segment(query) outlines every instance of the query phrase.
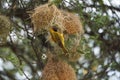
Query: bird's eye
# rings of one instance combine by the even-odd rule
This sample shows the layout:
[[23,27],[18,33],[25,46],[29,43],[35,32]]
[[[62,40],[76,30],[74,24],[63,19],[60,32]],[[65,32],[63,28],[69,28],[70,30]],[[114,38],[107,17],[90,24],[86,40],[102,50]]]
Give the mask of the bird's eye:
[[58,30],[58,28],[54,27],[52,28],[56,33]]

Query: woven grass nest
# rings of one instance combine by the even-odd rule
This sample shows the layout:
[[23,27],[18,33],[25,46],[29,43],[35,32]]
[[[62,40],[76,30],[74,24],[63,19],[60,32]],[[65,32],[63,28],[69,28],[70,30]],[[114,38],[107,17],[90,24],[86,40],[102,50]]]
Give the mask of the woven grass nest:
[[63,30],[64,26],[63,28],[62,21],[63,21],[61,12],[59,11],[55,5],[51,5],[51,6],[48,4],[43,5],[39,6],[33,10],[36,11],[32,14],[31,19],[32,17],[32,22],[34,26],[34,31],[35,33],[40,32],[42,32],[42,30],[48,30],[49,28],[50,27],[56,25],[62,30]]
[[60,59],[56,59],[56,57],[54,56],[50,57],[50,55],[47,63],[43,70],[42,79],[43,80],[77,80],[76,75],[74,69],[70,66],[72,65],[70,65],[66,62],[65,61]]
[[49,29],[49,27],[56,25],[61,29],[64,31],[65,31],[69,34],[71,34],[78,33],[83,34],[84,30],[83,32],[82,26],[80,20],[78,16],[72,13],[70,13],[66,11],[60,10],[54,5],[44,4],[45,5],[41,5],[35,8],[34,11],[34,12],[31,17],[32,18],[32,22],[34,26],[34,30],[35,34],[37,32],[39,32],[44,29],[47,30]]
[[[79,43],[81,36],[84,32],[82,25],[82,24],[79,17],[74,13],[72,13],[58,9],[55,5],[51,4],[53,5],[49,5],[49,3],[47,4],[41,5],[35,8],[33,14],[31,16],[32,22],[34,27],[33,29],[34,33],[38,33],[37,34],[41,33],[45,30],[48,31],[50,27],[51,28],[52,26],[56,26],[60,28],[58,29],[62,30],[60,31],[64,33],[65,43],[67,44],[65,44],[67,48],[68,48],[71,53],[68,57],[67,55],[68,58],[70,56],[71,59],[71,56],[75,56],[74,59],[79,56],[80,56],[78,52],[76,52],[77,50],[78,45],[79,47]],[[57,50],[60,52],[62,51]]]
[[12,27],[11,28],[11,23],[9,19],[7,19],[9,18],[3,15],[0,15],[0,44],[4,44],[6,42],[7,36],[8,36],[10,32]]
[[61,10],[61,11],[63,18],[63,26],[64,26],[67,33],[70,34],[78,33],[83,34],[84,33],[81,22],[79,18],[80,17],[73,13],[70,13],[66,11]]

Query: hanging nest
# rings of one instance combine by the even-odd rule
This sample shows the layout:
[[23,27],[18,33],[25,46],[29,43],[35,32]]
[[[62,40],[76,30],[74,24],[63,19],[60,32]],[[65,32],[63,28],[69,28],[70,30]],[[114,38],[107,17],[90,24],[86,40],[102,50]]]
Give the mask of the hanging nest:
[[66,57],[71,61],[77,61],[81,55],[82,54],[77,51],[79,47],[80,43],[81,36],[84,32],[82,24],[80,20],[79,16],[77,16],[77,14],[72,13],[65,11],[61,10],[61,12],[63,16],[63,25],[65,29],[66,34],[65,35],[65,40],[66,46],[69,50],[70,52],[68,56]]
[[0,15],[0,44],[4,44],[6,42],[7,36],[8,36],[10,32],[12,27],[11,28],[11,23],[9,19],[7,19],[9,18],[3,15]]
[[80,17],[75,14],[71,13],[70,13],[66,11],[61,10],[61,12],[63,16],[64,20],[63,18],[63,26],[64,26],[67,33],[69,34],[73,34],[78,33],[83,34],[84,32],[81,22],[79,18]]
[[33,26],[34,24],[34,30],[35,34],[37,32],[39,32],[44,29],[46,30],[50,29],[48,28],[55,25],[56,26],[57,26],[64,31],[66,30],[67,33],[70,34],[78,33],[83,34],[84,30],[83,30],[81,22],[78,16],[72,13],[70,13],[66,11],[60,10],[54,5],[44,4],[46,5],[41,5],[35,8],[34,11],[35,12],[31,15]]
[[76,77],[76,75],[74,69],[68,64],[64,61],[60,59],[57,59],[55,56],[51,57],[49,56],[48,62],[47,62],[46,66],[45,66],[43,71],[42,80],[77,80]]
[[[41,5],[35,8],[33,14],[31,16],[32,22],[34,27],[33,29],[34,33],[38,34],[37,35],[41,34],[48,33],[50,28],[54,27],[52,26],[57,26],[64,35],[65,41],[65,47],[68,49],[69,53],[68,53],[69,55],[65,56],[69,59],[73,61],[74,60],[76,59],[76,60],[80,57],[80,53],[78,52],[77,51],[78,47],[80,44],[81,35],[85,32],[84,31],[82,25],[82,24],[79,18],[76,14],[61,10],[57,8],[54,4],[50,5],[49,6],[49,2],[48,4]],[[58,46],[54,46],[54,53],[59,54],[59,52],[61,56],[61,52],[63,55],[63,53],[62,49]],[[48,36],[47,37],[45,36],[46,38],[50,38]],[[52,40],[50,42],[50,39],[49,39],[50,43]],[[73,60],[71,59],[73,58]]]
[[59,11],[55,5],[52,5],[46,4],[44,5],[39,6],[33,10],[35,10],[35,12],[31,15],[33,26],[34,24],[34,33],[39,33],[43,31],[41,30],[47,30],[50,28],[48,27],[55,26],[59,27],[62,31],[64,27],[62,25],[62,21],[63,21],[61,12]]

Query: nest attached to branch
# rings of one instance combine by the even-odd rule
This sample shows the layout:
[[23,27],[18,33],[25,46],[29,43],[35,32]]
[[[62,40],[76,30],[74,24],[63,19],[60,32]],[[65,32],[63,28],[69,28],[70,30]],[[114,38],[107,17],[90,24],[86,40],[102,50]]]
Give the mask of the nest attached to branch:
[[64,26],[67,33],[69,34],[73,34],[78,33],[83,34],[84,33],[81,22],[79,18],[80,17],[73,13],[70,13],[66,11],[61,10],[61,14],[62,13],[64,19],[63,20],[63,26]]
[[32,18],[32,22],[34,26],[34,31],[35,33],[40,31],[44,29],[47,30],[48,30],[49,27],[56,25],[64,31],[66,30],[67,33],[70,34],[78,33],[83,34],[84,31],[83,30],[81,22],[79,18],[76,14],[70,13],[66,11],[60,10],[54,5],[44,4],[46,5],[43,5],[39,6],[34,9],[34,12],[31,17]]
[[39,33],[43,30],[48,30],[50,26],[51,27],[54,26],[58,26],[62,31],[64,27],[62,25],[62,21],[63,21],[61,12],[60,12],[56,6],[54,5],[45,4],[45,5],[38,6],[38,7],[34,9],[36,11],[32,14],[31,19],[32,17],[32,22],[34,26],[34,33],[38,33],[37,32]]
[[77,61],[81,55],[78,51],[77,53],[78,45],[79,47],[80,43],[81,36],[84,32],[82,25],[82,24],[78,15],[74,13],[72,13],[65,11],[61,10],[61,12],[63,16],[64,20],[63,18],[63,25],[65,29],[65,32],[67,32],[66,36],[65,34],[66,39],[65,37],[66,40],[65,41],[67,45],[66,46],[69,50],[70,51],[69,56],[67,56],[70,61]]
[[9,18],[3,15],[0,15],[0,44],[4,44],[6,41],[7,37],[9,34],[12,28],[11,22],[10,22]]
[[59,59],[58,59],[54,56],[50,57],[50,55],[47,63],[43,70],[43,73],[42,80],[77,80],[76,77],[76,75],[74,69],[68,64],[63,60]]
[[[78,51],[77,53],[77,49],[80,44],[79,43],[81,36],[84,32],[80,19],[76,14],[65,11],[59,9],[54,5],[52,4],[51,6],[48,2],[48,4],[41,5],[35,8],[33,14],[31,16],[32,22],[34,27],[33,29],[34,33],[38,34],[38,36],[40,32],[40,34],[43,33],[44,29],[47,32],[49,32],[49,29],[53,26],[57,26],[61,31],[62,32],[67,32],[65,33],[64,34],[65,42],[65,46],[67,47],[70,52],[70,54],[68,53],[69,55],[67,57],[68,59],[70,55],[70,59],[72,59],[72,56],[76,56],[73,58],[75,59],[80,56],[79,53]],[[59,50],[55,50],[55,52],[59,51],[60,53],[62,52],[58,49]],[[61,47],[57,47],[55,48],[59,48]]]

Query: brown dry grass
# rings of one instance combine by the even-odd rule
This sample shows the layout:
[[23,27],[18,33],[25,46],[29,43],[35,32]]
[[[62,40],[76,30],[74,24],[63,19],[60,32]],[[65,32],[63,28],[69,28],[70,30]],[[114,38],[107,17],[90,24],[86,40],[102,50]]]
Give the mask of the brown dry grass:
[[[38,33],[37,34],[41,33],[45,30],[47,32],[49,32],[49,29],[54,26],[57,26],[60,30],[60,32],[64,32],[65,30],[66,34],[64,34],[65,41],[65,45],[67,49],[68,49],[70,54],[66,57],[70,57],[69,59],[73,60],[72,61],[76,59],[77,60],[80,55],[77,51],[78,46],[80,45],[79,43],[81,36],[84,32],[81,21],[80,20],[79,16],[76,15],[76,14],[65,11],[58,9],[55,5],[51,4],[53,5],[49,5],[49,3],[47,4],[41,5],[35,8],[34,10],[35,10],[33,14],[31,16],[32,22],[34,26],[34,33]],[[58,50],[55,50],[55,53],[60,53],[58,52],[62,53],[60,49],[59,51],[58,47],[54,47],[58,49]],[[71,42],[67,43],[69,39],[69,41]],[[71,36],[72,34],[72,38]],[[73,36],[74,34],[74,38]],[[49,38],[48,40],[50,40]],[[75,57],[72,57],[73,56]]]
[[50,28],[48,27],[56,26],[60,28],[61,29],[63,29],[62,22],[63,21],[61,16],[61,12],[59,11],[55,5],[53,5],[49,6],[49,4],[45,4],[45,5],[38,6],[38,7],[34,9],[36,11],[32,14],[31,19],[32,17],[32,22],[34,26],[34,32],[39,32],[43,30],[44,28],[44,30],[48,30]]
[[78,16],[76,14],[61,10],[60,10],[54,5],[44,4],[46,5],[41,5],[35,8],[34,10],[35,10],[31,17],[32,18],[32,22],[34,26],[34,32],[39,32],[43,29],[48,30],[49,28],[50,27],[55,25],[56,26],[57,26],[64,31],[65,29],[67,33],[70,34],[78,33],[83,34],[84,31],[80,20]]
[[79,16],[75,15],[77,14],[71,13],[70,13],[66,11],[61,10],[62,15],[63,13],[63,19],[64,17],[63,21],[63,25],[65,28],[67,33],[70,34],[78,33],[83,34],[84,31],[83,30],[82,24],[80,20]]
[[68,64],[66,64],[68,63],[60,59],[58,59],[54,56],[55,57],[49,57],[48,61],[43,71],[43,73],[42,80],[77,80],[76,77],[76,75],[74,69]]

